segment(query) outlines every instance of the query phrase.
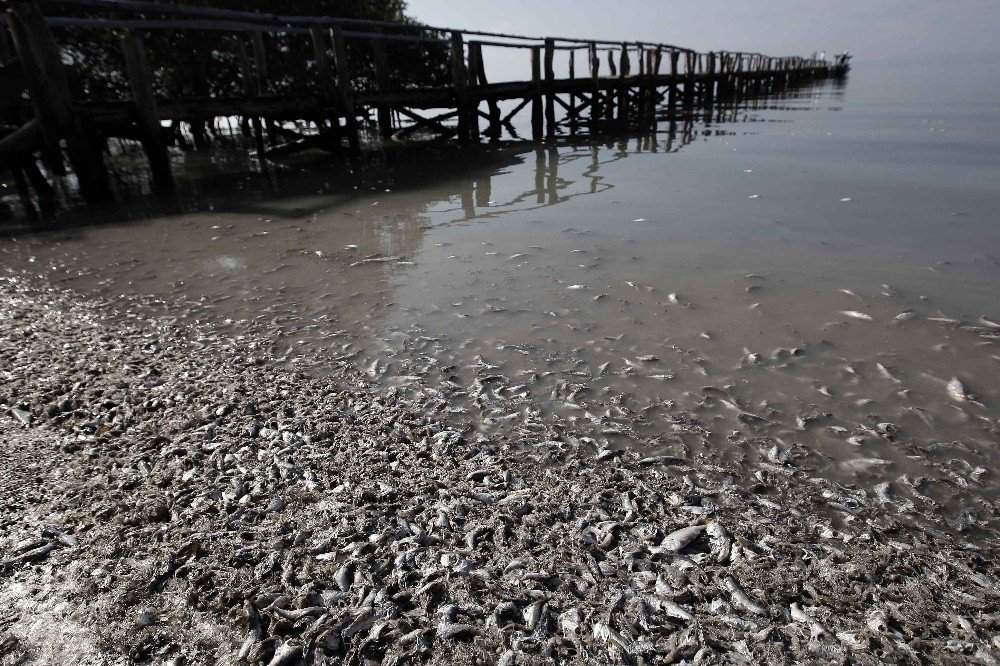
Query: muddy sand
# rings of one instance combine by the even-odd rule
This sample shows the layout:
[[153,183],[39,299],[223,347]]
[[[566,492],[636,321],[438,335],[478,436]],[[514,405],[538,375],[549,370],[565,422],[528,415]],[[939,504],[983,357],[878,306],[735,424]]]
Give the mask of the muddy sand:
[[[97,301],[7,276],[0,281],[0,494],[0,664],[108,664],[543,663],[997,663],[1000,658],[1000,594],[997,583],[997,504],[980,497],[976,521],[954,522],[915,485],[848,486],[823,478],[779,448],[767,449],[758,466],[732,466],[710,448],[686,457],[611,449],[543,417],[534,439],[487,436],[445,408],[370,382],[365,374],[346,366],[322,376],[295,371],[275,357],[268,330],[219,331],[168,316],[170,307],[131,300]],[[711,425],[678,416],[670,428],[703,434]]]

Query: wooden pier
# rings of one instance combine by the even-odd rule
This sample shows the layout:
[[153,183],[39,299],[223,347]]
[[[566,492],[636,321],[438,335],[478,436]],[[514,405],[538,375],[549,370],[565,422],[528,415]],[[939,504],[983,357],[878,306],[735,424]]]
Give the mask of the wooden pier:
[[[206,128],[221,119],[239,118],[243,131],[252,138],[262,169],[267,159],[311,148],[357,153],[367,141],[400,141],[428,133],[469,144],[516,135],[514,118],[529,112],[531,139],[545,143],[565,134],[610,132],[653,127],[658,121],[690,118],[749,96],[762,96],[846,71],[846,62],[728,52],[701,53],[669,44],[523,36],[411,24],[309,16],[282,16],[130,0],[12,0],[0,38],[0,169],[12,169],[19,188],[32,187],[41,202],[52,196],[52,186],[36,160],[51,177],[66,175],[68,161],[84,199],[95,204],[112,198],[105,158],[107,139],[117,137],[140,141],[157,191],[170,192],[174,186],[168,149],[181,140],[180,124],[187,124],[198,148],[211,143]],[[75,86],[74,53],[64,45],[100,35],[118,40],[121,89],[113,98]],[[189,76],[191,93],[165,94],[164,75],[147,59],[147,40],[167,34],[199,35],[198,59]],[[524,55],[524,79],[491,82],[487,78],[486,54],[509,49]],[[269,76],[269,60],[301,52],[303,77],[281,82]],[[444,63],[442,77],[408,76],[415,58]],[[206,73],[223,66],[235,67],[234,85],[212,89]]]

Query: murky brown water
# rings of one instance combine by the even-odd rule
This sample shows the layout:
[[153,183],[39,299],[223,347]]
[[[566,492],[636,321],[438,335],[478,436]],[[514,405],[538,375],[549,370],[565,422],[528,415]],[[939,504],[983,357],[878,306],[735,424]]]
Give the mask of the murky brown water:
[[[12,271],[41,271],[85,292],[151,294],[188,301],[192,318],[265,320],[275,326],[275,354],[293,360],[310,349],[352,357],[372,374],[406,389],[420,378],[448,396],[448,409],[477,415],[482,432],[528,424],[552,412],[599,441],[685,457],[709,447],[729,453],[734,465],[794,454],[834,478],[872,483],[929,474],[995,498],[1000,405],[1000,236],[1000,146],[987,111],[931,109],[912,103],[886,109],[875,91],[879,73],[860,70],[845,90],[826,87],[772,109],[741,112],[737,120],[692,131],[537,149],[499,149],[473,159],[440,152],[426,162],[354,174],[349,186],[302,174],[312,194],[272,195],[255,191],[260,181],[245,181],[246,203],[226,198],[208,210],[15,239],[0,246],[0,264]],[[956,399],[946,388],[957,377],[973,399]],[[683,428],[684,414],[700,420],[709,433]]]

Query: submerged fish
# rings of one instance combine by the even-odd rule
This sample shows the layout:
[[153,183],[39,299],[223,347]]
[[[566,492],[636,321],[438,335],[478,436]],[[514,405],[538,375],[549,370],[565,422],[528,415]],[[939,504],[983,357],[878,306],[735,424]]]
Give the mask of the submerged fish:
[[968,401],[971,397],[962,383],[957,377],[953,377],[948,383],[946,389],[951,398],[957,401]]

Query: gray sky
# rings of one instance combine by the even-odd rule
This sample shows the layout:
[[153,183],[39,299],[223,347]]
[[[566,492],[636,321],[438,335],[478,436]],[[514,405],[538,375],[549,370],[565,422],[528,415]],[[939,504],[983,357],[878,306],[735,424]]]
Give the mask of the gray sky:
[[662,0],[633,0],[617,3],[588,0],[408,0],[408,13],[427,24],[543,36],[587,37],[672,43],[701,50],[759,51],[773,55],[805,55],[815,51],[839,52],[845,49],[864,60],[923,54],[997,52],[1000,48],[1000,0],[708,0],[673,2]]

